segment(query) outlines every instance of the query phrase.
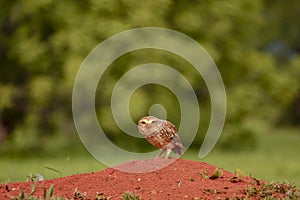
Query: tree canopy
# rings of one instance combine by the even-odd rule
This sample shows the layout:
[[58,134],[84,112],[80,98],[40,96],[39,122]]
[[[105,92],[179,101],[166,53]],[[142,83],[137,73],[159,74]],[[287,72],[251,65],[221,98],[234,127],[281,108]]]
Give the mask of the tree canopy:
[[[38,0],[26,1],[0,1],[0,96],[0,143],[15,144],[16,148],[41,148],[42,141],[55,134],[69,135],[75,132],[73,123],[71,106],[73,82],[82,61],[95,46],[112,35],[130,29],[149,26],[169,28],[186,34],[201,44],[213,58],[219,69],[225,84],[227,95],[227,118],[224,134],[249,138],[250,144],[254,139],[253,134],[264,130],[263,128],[275,126],[282,124],[297,126],[300,122],[300,39],[300,27],[296,21],[300,15],[300,1],[292,0],[288,2],[264,0],[218,1],[180,1],[176,0],[138,1],[121,0],[79,1],[60,1]],[[210,101],[206,86],[201,79],[185,61],[166,52],[155,50],[145,50],[141,52],[133,52],[123,56],[113,63],[107,71],[104,78],[99,84],[99,89],[95,99],[100,121],[105,129],[110,133],[109,137],[120,145],[124,145],[124,137],[112,118],[109,99],[114,85],[120,76],[137,64],[152,62],[170,64],[187,77],[197,94],[203,114],[201,118],[199,133],[194,144],[199,145],[207,128],[210,115]],[[166,89],[158,86],[145,86],[136,92],[132,98],[131,112],[134,120],[146,114],[151,104],[159,102],[167,108],[169,118],[176,123],[180,119],[178,103]]]

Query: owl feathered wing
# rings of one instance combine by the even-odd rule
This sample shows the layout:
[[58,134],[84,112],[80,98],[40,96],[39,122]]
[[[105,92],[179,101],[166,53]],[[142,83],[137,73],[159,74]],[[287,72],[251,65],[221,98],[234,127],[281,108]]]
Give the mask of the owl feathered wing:
[[173,143],[175,147],[172,149],[175,153],[181,155],[185,149],[185,148],[182,143],[180,139],[178,134],[177,133],[175,139],[174,137],[172,143]]
[[169,143],[170,141],[174,146],[174,148],[172,150],[177,154],[181,155],[185,149],[185,147],[183,145],[178,133],[175,125],[170,122],[166,122],[168,121],[164,122],[169,124],[166,126],[170,126],[168,131],[164,133],[168,134]]

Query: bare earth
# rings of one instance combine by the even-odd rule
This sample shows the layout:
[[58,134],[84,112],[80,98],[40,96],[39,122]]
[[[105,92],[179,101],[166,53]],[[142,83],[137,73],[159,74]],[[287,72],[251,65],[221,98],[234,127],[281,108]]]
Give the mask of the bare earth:
[[[122,195],[127,192],[137,195],[142,199],[164,200],[169,199],[234,199],[241,199],[246,196],[250,199],[261,199],[261,195],[250,190],[257,191],[249,188],[256,188],[263,187],[265,181],[260,181],[247,176],[243,177],[237,174],[221,169],[216,173],[216,167],[205,163],[179,159],[166,167],[156,171],[145,173],[128,173],[117,170],[113,168],[108,168],[102,171],[75,175],[49,180],[39,181],[33,195],[37,197],[43,197],[44,188],[48,189],[52,185],[54,185],[54,196],[59,196],[68,199],[79,199],[84,196],[87,199],[96,199],[96,193],[99,199],[106,197],[108,199],[122,199]],[[19,183],[14,183],[0,184],[0,199],[10,199],[10,197],[17,197],[23,189],[27,197],[30,193],[33,182],[21,182]],[[162,158],[154,160],[150,159],[148,160],[142,160],[125,163],[117,167],[126,168],[142,168],[150,163],[158,166],[164,162]],[[273,193],[274,197],[283,197],[283,194],[277,193]],[[75,188],[77,188],[77,193],[74,195]]]

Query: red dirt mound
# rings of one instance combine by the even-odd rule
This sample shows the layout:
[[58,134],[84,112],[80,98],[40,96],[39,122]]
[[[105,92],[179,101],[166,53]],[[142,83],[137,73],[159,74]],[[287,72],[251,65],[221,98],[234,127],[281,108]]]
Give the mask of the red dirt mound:
[[[142,199],[153,199],[157,200],[176,199],[241,199],[248,196],[248,199],[260,199],[262,194],[259,193],[259,188],[264,186],[264,182],[250,177],[246,177],[220,169],[205,163],[179,159],[166,167],[153,172],[143,173],[131,173],[123,172],[113,168],[108,168],[102,171],[75,175],[49,180],[39,181],[35,189],[34,196],[43,197],[45,187],[49,191],[50,186],[54,184],[54,195],[69,199],[95,199],[98,193],[98,199],[106,199],[122,199],[122,195],[127,192],[137,195]],[[9,199],[12,197],[17,197],[23,190],[26,196],[30,196],[31,188],[34,182],[23,182],[19,183],[9,183],[0,185],[0,199]],[[156,166],[163,160],[159,159],[154,160],[150,160],[136,161],[128,163],[122,164],[119,168],[143,167],[147,163],[153,162]],[[274,193],[274,197],[282,197],[283,194],[279,194]],[[78,192],[74,193],[76,187]]]

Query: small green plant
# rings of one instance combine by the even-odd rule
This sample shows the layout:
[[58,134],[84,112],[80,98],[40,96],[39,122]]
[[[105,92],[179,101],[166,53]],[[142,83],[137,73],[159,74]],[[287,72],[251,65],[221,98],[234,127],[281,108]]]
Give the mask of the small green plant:
[[245,173],[241,170],[239,169],[237,169],[234,171],[235,175],[235,176],[230,179],[230,182],[235,183],[241,182],[244,177],[245,177]]
[[82,200],[86,200],[87,198],[85,193],[82,194],[78,189],[77,187],[76,187],[73,194],[73,198],[77,200],[78,199]]
[[41,174],[37,173],[38,174],[29,174],[27,177],[26,181],[31,181],[36,182],[44,179],[44,178]]
[[61,178],[62,176],[63,178],[63,173],[66,166],[66,165],[70,159],[70,157],[67,157],[65,161],[64,162],[63,166],[61,170],[51,167],[47,166],[44,167],[49,170],[59,174]]
[[106,198],[102,192],[98,193],[97,191],[96,198],[94,199],[99,200],[107,200],[111,199],[111,196],[107,197]]
[[213,180],[218,178],[222,178],[223,177],[223,173],[222,169],[218,168],[216,168],[214,172],[209,178],[209,179]]
[[245,173],[241,170],[240,169],[236,169],[234,172],[236,177],[240,179],[244,178],[245,177]]
[[49,200],[53,197],[54,191],[54,185],[51,185],[48,190],[45,188],[44,189],[44,196],[43,194],[44,199],[48,199],[46,200],[50,199]]
[[5,190],[8,192],[10,192],[11,189],[10,188],[8,184],[6,183],[3,185],[5,186]]
[[183,185],[181,181],[179,179],[178,183],[178,187],[181,188]]
[[208,176],[208,169],[206,167],[205,171],[200,174],[202,177],[202,178],[206,179],[210,178]]
[[140,197],[139,196],[128,191],[129,192],[125,192],[122,196],[122,199],[125,200],[140,200]]
[[204,189],[202,190],[203,194],[211,193],[209,194],[216,194],[219,192],[215,189]]

